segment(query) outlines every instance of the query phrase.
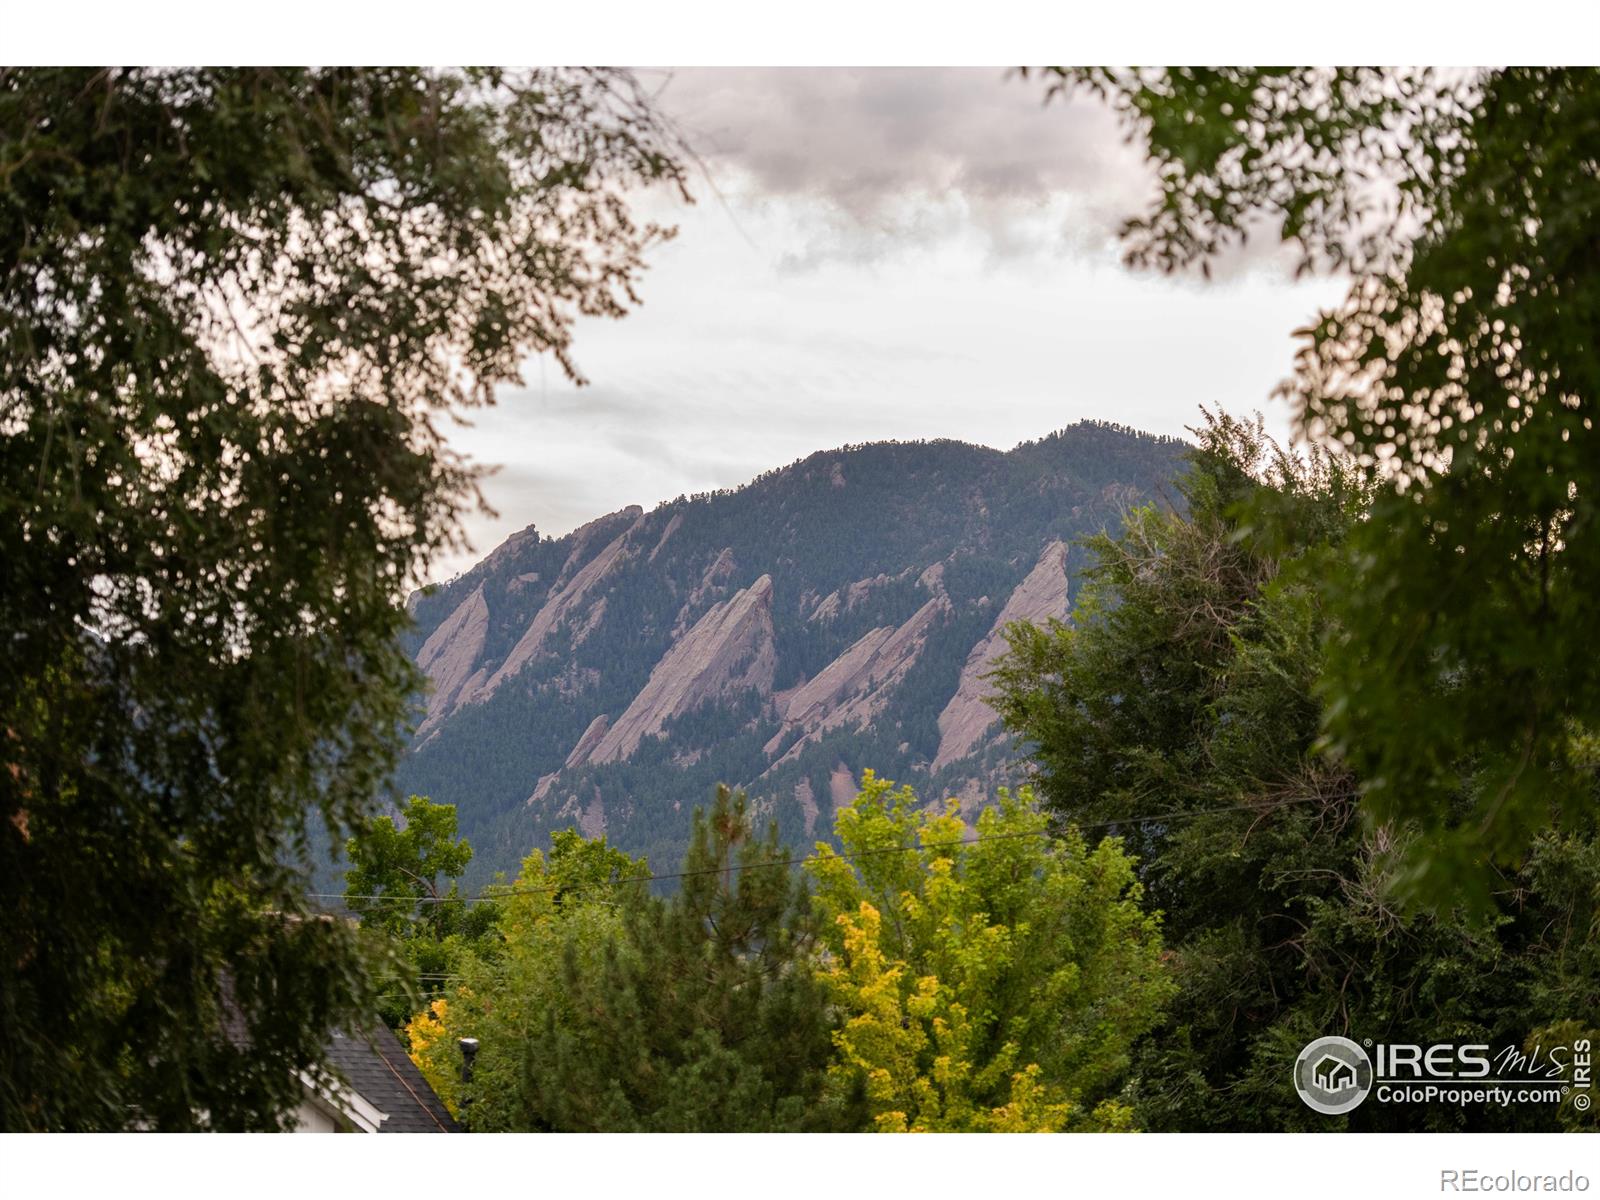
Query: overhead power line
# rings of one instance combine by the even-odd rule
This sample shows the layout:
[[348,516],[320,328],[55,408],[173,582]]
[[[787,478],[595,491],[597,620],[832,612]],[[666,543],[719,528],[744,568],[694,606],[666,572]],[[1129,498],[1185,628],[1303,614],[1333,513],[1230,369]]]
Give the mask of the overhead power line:
[[[751,870],[794,867],[832,858],[848,861],[932,849],[954,848],[992,841],[1061,836],[1050,829],[1045,829],[890,846],[847,853],[831,851],[826,855],[814,854],[670,873],[638,875],[574,885],[524,886],[517,882],[502,892],[476,896],[410,896],[386,894],[305,893],[307,899],[418,904],[457,902],[468,904],[501,902],[519,895],[581,892]],[[1204,816],[1238,813],[1268,814],[1283,806],[1324,801],[1324,796],[1305,796],[1280,800],[1267,805],[1251,804],[1177,811],[1088,823],[1070,823],[1068,828],[1083,831],[1170,822]]]

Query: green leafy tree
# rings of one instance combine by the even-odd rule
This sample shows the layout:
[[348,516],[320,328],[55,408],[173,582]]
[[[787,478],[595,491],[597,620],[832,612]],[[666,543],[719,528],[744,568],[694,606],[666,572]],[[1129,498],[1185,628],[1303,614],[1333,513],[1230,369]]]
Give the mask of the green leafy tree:
[[1112,838],[1089,850],[1075,831],[1052,837],[1029,792],[1002,794],[971,831],[951,806],[941,815],[922,810],[909,786],[898,789],[866,772],[857,801],[836,816],[839,853],[822,844],[808,866],[828,929],[822,978],[842,1014],[829,1084],[843,1094],[865,1093],[873,1129],[884,1131],[1127,1129],[1134,1115],[1115,1090],[1126,1077],[1130,1045],[1157,1020],[1171,987],[1161,963],[1157,918],[1141,911],[1133,862]]
[[497,912],[493,902],[472,903],[460,894],[458,881],[472,857],[472,847],[463,839],[456,839],[456,806],[435,804],[426,798],[413,796],[400,806],[397,817],[380,816],[347,842],[346,904],[366,928],[382,931],[392,938],[407,969],[398,984],[405,990],[387,995],[380,1010],[388,1024],[399,1027],[424,1001],[444,993],[463,950],[487,936]]
[[1339,650],[1326,662],[1324,712],[1329,743],[1362,779],[1369,817],[1419,828],[1395,873],[1402,896],[1437,907],[1468,901],[1484,917],[1492,910],[1497,866],[1517,867],[1545,828],[1594,828],[1594,779],[1577,742],[1600,725],[1600,665],[1589,643],[1600,618],[1600,539],[1594,535],[1600,480],[1600,435],[1593,412],[1600,386],[1600,278],[1593,240],[1600,203],[1600,75],[1591,69],[1515,68],[1466,72],[1355,69],[1056,71],[1052,88],[1087,87],[1107,97],[1146,141],[1161,183],[1158,201],[1124,227],[1132,261],[1173,270],[1208,261],[1256,228],[1298,246],[1302,268],[1339,267],[1352,277],[1348,298],[1307,325],[1289,392],[1311,437],[1336,448],[1380,485],[1367,520],[1349,533],[1343,570],[1330,576],[1328,595],[1339,611]]
[[[608,845],[605,837],[588,840],[572,829],[553,834],[550,855],[535,851],[526,858],[513,885],[489,888],[484,899],[497,910],[494,926],[457,956],[455,975],[442,996],[412,1018],[406,1029],[412,1056],[443,1100],[474,1131],[501,1131],[530,1129],[525,1097],[529,1039],[549,1022],[561,1024],[581,1017],[565,984],[565,973],[574,962],[580,970],[600,970],[605,955],[625,933],[618,897],[648,886],[648,864]],[[480,1044],[470,1093],[461,1081],[460,1038],[475,1037]]]
[[160,1128],[276,1126],[298,1098],[297,1072],[321,1061],[329,1027],[371,1014],[373,981],[344,922],[306,920],[307,813],[334,845],[369,812],[399,754],[419,677],[400,647],[406,590],[458,535],[458,513],[476,497],[475,473],[444,447],[437,419],[490,398],[529,352],[550,351],[575,378],[569,347],[575,314],[620,315],[632,303],[645,249],[665,231],[633,221],[624,194],[642,183],[680,180],[675,144],[626,74],[560,71],[0,69],[0,702],[0,1129],[121,1128],[133,1114]]
[[[401,935],[421,924],[442,937],[458,923],[463,906],[457,882],[472,857],[472,846],[456,836],[456,806],[434,803],[426,797],[412,796],[400,805],[396,817],[385,815],[371,820],[358,836],[350,837],[345,848],[351,865],[346,874],[347,905],[368,925]],[[447,890],[441,880],[450,880]]]
[[1340,645],[1322,586],[1366,512],[1367,486],[1338,459],[1314,453],[1304,460],[1275,449],[1255,425],[1220,417],[1201,430],[1194,464],[1179,486],[1183,508],[1132,511],[1120,536],[1095,539],[1096,564],[1082,587],[1072,625],[1015,626],[995,678],[1005,722],[1034,750],[1044,802],[1062,820],[1112,824],[1138,852],[1148,900],[1161,908],[1178,992],[1162,1024],[1136,1048],[1137,1112],[1152,1127],[1166,1130],[1550,1128],[1547,1110],[1367,1105],[1337,1122],[1306,1110],[1289,1085],[1288,1067],[1308,1040],[1328,1034],[1425,1044],[1448,1040],[1505,1046],[1569,1040],[1597,1004],[1595,841],[1570,831],[1549,831],[1536,840],[1525,869],[1499,879],[1495,908],[1487,922],[1396,908],[1389,891],[1391,871],[1417,833],[1391,823],[1365,827],[1356,810],[1360,779],[1317,749],[1324,712],[1316,685]]
[[823,1095],[831,1049],[831,1009],[809,962],[815,947],[815,918],[806,889],[778,843],[775,830],[756,835],[744,796],[721,787],[710,810],[697,811],[677,893],[665,900],[647,891],[643,865],[571,833],[558,840],[548,861],[533,855],[505,903],[504,949],[496,962],[470,968],[456,993],[411,1027],[433,1050],[421,1056],[449,1097],[456,1095],[454,1039],[477,1036],[489,1065],[467,1119],[473,1129],[583,1131],[766,1131],[857,1128],[863,1119],[858,1098]]

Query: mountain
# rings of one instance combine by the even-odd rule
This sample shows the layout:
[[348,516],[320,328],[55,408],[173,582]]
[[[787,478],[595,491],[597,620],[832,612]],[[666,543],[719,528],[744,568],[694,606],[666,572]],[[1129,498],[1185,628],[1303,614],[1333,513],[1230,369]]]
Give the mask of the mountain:
[[558,539],[525,528],[460,577],[410,598],[415,630],[408,648],[432,681],[412,746],[397,775],[398,787],[457,805],[461,830],[476,846],[475,878],[506,870],[557,829],[575,825],[668,868],[682,854],[691,813],[720,781],[745,787],[794,846],[825,835],[864,767],[973,806],[1011,775],[1015,754],[996,725],[984,678],[1010,621],[1066,617],[1085,557],[1076,540],[1117,524],[1125,507],[1159,497],[1180,467],[1185,443],[1101,423],[1083,423],[1007,452],[951,441],[869,444],[818,453],[741,487],[608,514]]

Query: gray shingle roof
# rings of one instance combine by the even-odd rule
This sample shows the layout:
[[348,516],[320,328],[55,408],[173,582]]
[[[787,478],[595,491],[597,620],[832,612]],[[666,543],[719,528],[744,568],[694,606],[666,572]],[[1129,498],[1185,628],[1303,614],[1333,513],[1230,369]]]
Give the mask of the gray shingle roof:
[[390,1029],[380,1023],[356,1035],[335,1034],[329,1046],[329,1062],[355,1091],[387,1115],[377,1131],[381,1133],[410,1132],[420,1133],[461,1132],[461,1127],[450,1115]]

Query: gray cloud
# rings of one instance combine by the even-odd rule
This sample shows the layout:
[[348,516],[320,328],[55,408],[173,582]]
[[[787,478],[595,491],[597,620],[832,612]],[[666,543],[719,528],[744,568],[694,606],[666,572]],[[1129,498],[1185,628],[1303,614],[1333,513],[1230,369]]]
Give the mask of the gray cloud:
[[1139,152],[1123,145],[1111,115],[1098,105],[1080,101],[1044,105],[1038,85],[983,68],[803,69],[681,69],[668,76],[660,98],[707,160],[748,169],[768,193],[827,197],[853,216],[866,221],[882,212],[884,201],[910,191],[941,192],[952,189],[983,199],[1040,200],[1061,192],[1109,195],[1125,200],[1146,190],[1148,179]]
[[[655,76],[662,105],[678,122],[711,174],[713,184],[734,207],[793,201],[803,236],[776,259],[781,270],[807,271],[833,261],[867,265],[977,231],[993,264],[1039,255],[1114,258],[1120,223],[1145,210],[1155,197],[1155,178],[1142,153],[1104,104],[1085,96],[1045,103],[1043,86],[998,68],[682,68]],[[1271,236],[1262,236],[1212,264],[1218,280],[1260,268],[1282,275],[1292,259]]]
[[838,258],[869,262],[907,246],[925,245],[975,225],[988,237],[990,253],[1004,257],[1051,247],[1062,250],[1109,242],[1119,221],[1149,200],[1153,180],[1138,150],[1125,144],[1110,112],[1090,101],[1044,104],[1039,85],[984,68],[800,69],[706,68],[675,70],[664,77],[659,96],[728,195],[743,202],[776,199],[821,202],[806,249],[789,254],[786,265],[799,268]]

